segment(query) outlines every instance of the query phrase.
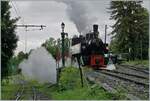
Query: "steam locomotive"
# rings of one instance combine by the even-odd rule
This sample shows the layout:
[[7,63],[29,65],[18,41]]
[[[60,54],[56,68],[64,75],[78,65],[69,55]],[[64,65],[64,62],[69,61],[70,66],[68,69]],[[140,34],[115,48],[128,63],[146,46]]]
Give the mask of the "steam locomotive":
[[72,52],[72,56],[75,57],[78,55],[80,55],[82,59],[83,63],[82,65],[85,66],[89,66],[94,68],[95,69],[104,67],[105,68],[108,62],[108,57],[104,56],[109,53],[107,48],[108,44],[104,44],[100,38],[98,37],[99,35],[98,29],[98,25],[94,24],[96,25],[93,25],[93,32],[90,32],[83,36],[84,35],[77,36],[72,38],[72,44],[71,42],[72,48],[73,51],[74,49],[74,52]]

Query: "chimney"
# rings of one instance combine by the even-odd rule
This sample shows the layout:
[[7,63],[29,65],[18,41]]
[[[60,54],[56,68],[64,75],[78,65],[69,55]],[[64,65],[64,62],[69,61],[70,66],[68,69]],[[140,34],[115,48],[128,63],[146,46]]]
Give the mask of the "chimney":
[[94,33],[98,32],[98,25],[94,24],[93,27],[93,31]]

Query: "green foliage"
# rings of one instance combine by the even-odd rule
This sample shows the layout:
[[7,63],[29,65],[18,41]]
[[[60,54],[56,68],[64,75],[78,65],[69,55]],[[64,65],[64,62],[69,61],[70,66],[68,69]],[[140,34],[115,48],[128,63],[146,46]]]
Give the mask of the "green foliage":
[[15,96],[14,96],[16,92],[16,89],[20,89],[19,88],[20,85],[12,84],[8,84],[6,85],[2,85],[1,90],[2,94],[1,92],[1,99],[4,100],[9,100],[14,99]]
[[50,39],[46,40],[46,42],[41,45],[46,48],[51,55],[52,53],[52,55],[56,60],[56,52],[58,51],[59,53],[59,48],[57,44],[56,46],[56,40],[53,38],[48,38]]
[[71,90],[72,89],[68,90],[67,90],[63,92],[56,92],[52,94],[54,99],[59,100],[105,100],[112,99],[112,95],[108,93],[102,89],[100,88],[96,88],[92,90],[91,90],[86,87],[82,87],[84,88],[79,88]]
[[15,24],[18,19],[19,18],[11,19],[10,16],[10,6],[8,1],[1,1],[1,49],[2,49],[1,53],[2,59],[1,57],[2,61],[2,65],[1,72],[2,79],[6,76],[7,76],[9,72],[8,70],[9,70],[7,65],[9,60],[13,55],[13,53],[15,49],[17,46],[18,37],[16,36],[15,31],[16,26]]
[[3,79],[2,78],[1,87],[1,99],[4,100],[11,100],[15,99],[15,95],[17,91],[21,85],[17,84],[16,82],[17,78],[21,78],[21,76],[20,75],[16,75],[14,76],[8,76],[7,78]]
[[[111,1],[111,5],[109,9],[111,13],[111,15],[110,19],[112,19],[116,21],[114,25],[112,26],[113,30],[111,34],[112,34],[114,39],[111,41],[111,45],[110,48],[115,52],[120,52],[125,53],[129,52],[129,48],[131,50],[130,53],[131,56],[133,60],[136,58],[140,58],[141,56],[140,52],[142,51],[142,54],[144,58],[148,58],[148,47],[149,27],[149,15],[147,10],[141,6],[141,2],[143,1]],[[144,50],[141,50],[142,49]]]
[[[12,76],[8,76],[8,77],[7,79],[3,79],[2,81],[1,92],[1,99],[4,100],[14,100],[16,97],[17,92],[20,88],[21,86],[22,88],[22,84],[21,84],[17,81],[22,80],[26,80],[28,83],[24,86],[28,89],[31,89],[31,92],[32,90],[31,87],[32,88],[33,84],[37,89],[42,86],[44,85],[38,83],[37,81],[33,80],[26,79],[24,76],[20,75],[14,75]],[[22,99],[27,100],[29,99],[29,95],[28,94],[24,94],[22,97]],[[27,88],[28,86],[29,88]]]
[[[47,49],[49,53],[51,53],[55,60],[56,59],[61,57],[61,55],[62,48],[61,44],[62,46],[61,41],[59,38],[56,40],[54,38],[50,37],[49,39],[45,41],[46,42],[41,45]],[[65,38],[64,43],[64,50],[65,54],[64,52],[65,56],[68,56],[69,52],[69,47],[70,49],[69,45],[70,47],[70,42],[68,38]]]
[[28,53],[25,53],[22,51],[18,53],[17,57],[19,61],[21,61],[28,58]]
[[84,79],[84,87],[81,87],[80,78],[79,69],[74,67],[67,67],[63,69],[61,73],[60,83],[58,87],[58,85],[54,85],[50,87],[47,87],[46,85],[40,88],[39,89],[54,100],[104,100],[113,99],[113,95],[107,92],[102,88],[95,84],[95,86],[89,86],[91,85],[87,86],[87,85]]
[[117,40],[113,39],[112,38],[110,45],[109,44],[109,49],[114,53],[120,53],[119,46],[118,44],[117,46]]
[[76,87],[81,86],[80,83],[80,77],[79,70],[77,68],[71,67],[66,67],[68,68],[64,68],[62,71],[60,79],[60,83],[59,86],[60,84],[60,88],[61,92],[63,90],[71,89],[74,89],[74,87],[78,88]]
[[28,58],[28,54],[27,53],[23,53],[22,51],[18,53],[18,55],[11,58],[8,63],[9,74],[10,74],[14,75],[19,73],[19,68],[18,67],[19,65],[23,60]]
[[141,65],[146,66],[142,68],[149,68],[149,60],[141,60],[143,61],[139,60],[134,60],[136,61],[131,61],[125,62],[125,64],[132,65]]

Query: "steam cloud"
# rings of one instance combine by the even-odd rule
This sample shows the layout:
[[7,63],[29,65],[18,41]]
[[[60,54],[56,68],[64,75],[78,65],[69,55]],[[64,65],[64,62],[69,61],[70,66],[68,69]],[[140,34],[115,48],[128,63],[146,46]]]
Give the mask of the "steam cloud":
[[[56,65],[55,61],[51,55],[47,52],[45,48],[41,47],[31,52],[30,56],[29,56],[28,60],[24,60],[19,66],[22,70],[22,74],[27,77],[38,80],[40,82],[47,82],[56,83]],[[77,29],[80,34],[83,33],[83,34],[88,31],[89,31],[90,27],[97,19],[98,18],[92,17],[90,16],[90,12],[87,11],[87,7],[81,1],[77,0],[63,0],[59,1],[57,0],[53,0],[55,1],[65,3],[67,5],[67,9],[66,10],[68,15],[70,19],[75,25]],[[68,63],[70,63],[69,60]],[[68,65],[70,64],[65,64]]]
[[24,60],[23,62],[19,64],[19,68],[23,69],[22,70],[22,73],[24,76],[29,78],[32,79],[36,80],[42,83],[47,82],[54,83],[52,84],[56,83],[56,64],[54,59],[53,58],[47,51],[44,47],[41,47],[37,49],[33,51],[32,51],[28,58],[28,60]]
[[59,2],[62,2],[66,4],[67,6],[67,10],[66,10],[69,17],[72,22],[73,20],[73,22],[76,26],[77,29],[79,33],[84,33],[88,31],[90,30],[88,29],[92,29],[90,27],[97,19],[96,17],[92,17],[90,16],[90,12],[87,11],[87,7],[83,4],[84,3],[78,0],[62,0]]

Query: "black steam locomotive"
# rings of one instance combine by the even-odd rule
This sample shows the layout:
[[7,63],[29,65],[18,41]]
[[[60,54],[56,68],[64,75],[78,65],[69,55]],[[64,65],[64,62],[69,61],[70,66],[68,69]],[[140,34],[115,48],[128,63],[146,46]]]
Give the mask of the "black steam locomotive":
[[[108,45],[109,44],[104,44],[100,38],[98,36],[99,34],[98,29],[98,25],[93,25],[93,32],[87,33],[85,36],[81,35],[78,37],[77,36],[72,38],[72,46],[76,46],[77,44],[81,44],[79,45],[80,51],[78,54],[80,54],[83,61],[83,65],[92,66],[93,68],[97,68],[106,67],[108,61],[108,57],[104,56],[107,54],[108,54],[108,49],[106,48]],[[76,54],[72,54],[72,56],[76,56]]]

